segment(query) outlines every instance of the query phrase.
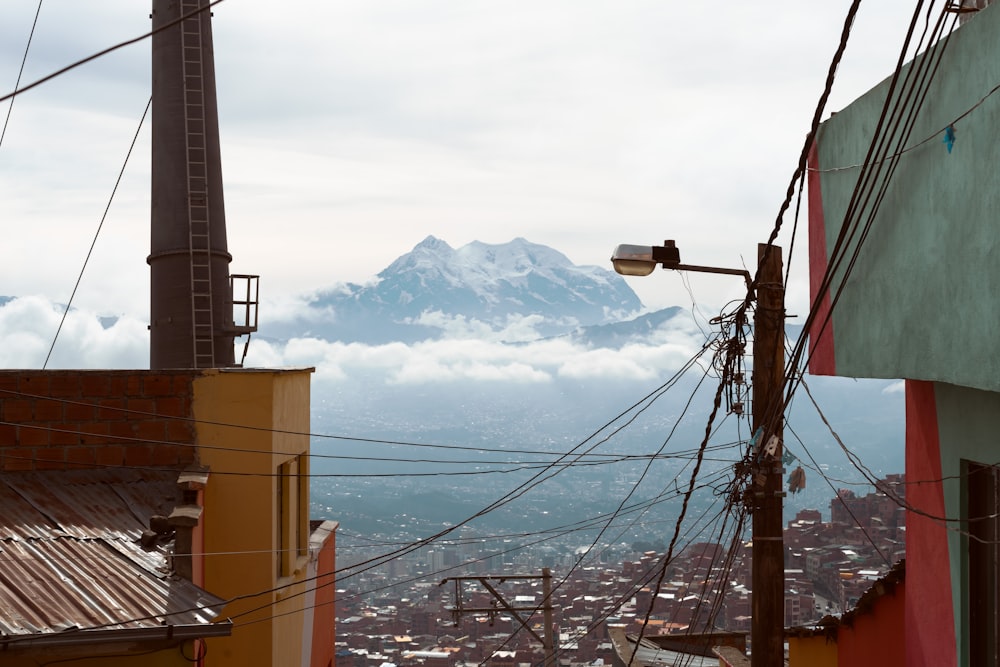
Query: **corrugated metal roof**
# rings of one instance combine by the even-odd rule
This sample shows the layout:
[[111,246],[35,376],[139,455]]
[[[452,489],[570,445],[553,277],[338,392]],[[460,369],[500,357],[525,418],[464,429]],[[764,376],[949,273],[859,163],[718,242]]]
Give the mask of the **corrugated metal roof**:
[[627,635],[623,629],[609,626],[608,633],[616,653],[623,663],[635,667],[718,667],[718,657],[706,657],[689,653],[683,653],[662,648],[645,638],[640,642],[638,650],[634,649],[636,645],[635,637]]
[[[167,555],[163,549],[143,550],[138,541],[152,514],[168,515],[178,500],[177,473],[139,470],[91,470],[0,474],[0,643],[15,643],[80,630],[81,642],[92,632],[140,631],[176,627],[207,626],[218,614],[222,600],[171,574]],[[205,634],[218,634],[218,628],[211,628]]]

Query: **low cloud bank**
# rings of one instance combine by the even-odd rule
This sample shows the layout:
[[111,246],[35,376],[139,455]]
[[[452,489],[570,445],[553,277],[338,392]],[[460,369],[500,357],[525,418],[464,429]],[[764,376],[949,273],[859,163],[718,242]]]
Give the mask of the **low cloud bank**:
[[148,368],[149,351],[147,324],[131,317],[103,318],[91,312],[72,309],[63,317],[64,307],[53,303],[42,297],[33,296],[13,299],[0,307],[0,367],[33,369],[45,367],[50,348],[52,352],[46,367],[50,369],[71,368]]
[[[500,331],[474,320],[454,319],[445,323],[439,314],[430,316],[447,330],[446,338],[412,344],[394,343],[375,345],[326,341],[315,337],[294,338],[282,343],[251,338],[246,367],[314,366],[318,381],[337,382],[363,378],[397,386],[474,381],[495,383],[536,384],[562,380],[650,380],[680,367],[701,347],[703,336],[694,326],[675,322],[651,334],[647,342],[630,343],[619,349],[586,347],[567,338],[531,340],[534,318],[514,318]],[[58,330],[59,334],[47,368],[148,368],[149,335],[146,323],[132,317],[104,318],[93,312],[72,309],[59,332],[62,308],[39,296],[13,299],[0,307],[0,368],[41,368]]]

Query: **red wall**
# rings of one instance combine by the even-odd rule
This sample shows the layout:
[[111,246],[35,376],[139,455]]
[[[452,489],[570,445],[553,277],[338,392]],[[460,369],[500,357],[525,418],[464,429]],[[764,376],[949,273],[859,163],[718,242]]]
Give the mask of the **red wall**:
[[810,150],[808,161],[810,169],[808,177],[809,236],[810,297],[816,311],[816,318],[810,328],[810,354],[808,363],[810,372],[816,375],[836,375],[836,366],[834,348],[833,321],[829,316],[831,312],[831,298],[827,289],[820,296],[820,288],[829,263],[826,239],[826,229],[821,187],[821,174],[819,170],[818,144],[814,142]]
[[902,664],[906,653],[905,614],[905,584],[901,582],[895,585],[894,590],[877,599],[871,612],[856,615],[853,625],[840,627],[837,638],[838,654],[838,665],[844,667],[861,667],[869,665],[876,667],[883,667]]
[[184,418],[190,417],[193,371],[58,371],[13,370],[0,372],[0,471],[69,469],[123,466],[172,466],[185,465],[195,461],[193,424]]
[[335,588],[335,550],[336,534],[334,531],[324,543],[319,555],[316,585],[317,589],[315,594],[312,636],[311,667],[332,667],[335,662]]

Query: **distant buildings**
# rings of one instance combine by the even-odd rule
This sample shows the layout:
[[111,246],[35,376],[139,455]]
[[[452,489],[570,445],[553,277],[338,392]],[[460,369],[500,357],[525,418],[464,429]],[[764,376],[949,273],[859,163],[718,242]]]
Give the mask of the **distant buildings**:
[[[727,554],[727,547],[713,542],[690,543],[671,563],[658,594],[649,583],[660,568],[663,554],[626,552],[623,559],[585,568],[554,590],[555,620],[559,632],[558,653],[561,665],[611,665],[615,656],[608,626],[628,635],[658,636],[725,631],[750,633],[750,569],[751,543],[737,543],[734,554]],[[541,646],[505,614],[453,617],[450,611],[452,590],[426,581],[439,579],[425,569],[441,559],[417,555],[394,561],[392,577],[371,572],[368,579],[351,582],[337,594],[338,664],[359,667],[478,664],[485,660],[500,667],[524,663],[541,664]],[[905,479],[899,474],[883,479],[873,492],[861,496],[843,491],[831,500],[831,522],[823,522],[819,510],[802,510],[786,528],[786,626],[804,626],[852,607],[904,552],[905,529],[898,503],[904,500]],[[552,549],[516,564],[499,564],[492,574],[528,574],[556,559],[555,575],[574,561]],[[471,570],[480,568],[474,539],[454,545],[433,548],[435,553],[452,553]],[[512,599],[541,600],[538,582],[507,582],[502,590]],[[487,594],[471,593],[465,606],[489,606],[491,598]],[[850,515],[865,511],[862,531]],[[407,585],[392,584],[411,576],[425,580]],[[623,600],[620,592],[636,588],[636,593]],[[532,622],[540,630],[541,613],[533,615]],[[723,567],[727,555],[732,555],[731,568]],[[702,657],[709,664],[718,664],[718,658]],[[360,593],[383,588],[381,593]]]

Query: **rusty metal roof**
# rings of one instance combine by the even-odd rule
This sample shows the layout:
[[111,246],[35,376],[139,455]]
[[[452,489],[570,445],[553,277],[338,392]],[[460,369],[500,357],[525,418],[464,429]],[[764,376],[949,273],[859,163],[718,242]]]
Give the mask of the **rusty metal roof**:
[[153,514],[167,515],[178,502],[177,472],[138,470],[88,470],[0,474],[0,644],[12,649],[21,644],[93,642],[96,633],[127,638],[156,638],[159,634],[191,637],[228,634],[229,624],[211,624],[221,609],[222,600],[170,572],[169,556],[165,547],[143,548],[138,541]]

